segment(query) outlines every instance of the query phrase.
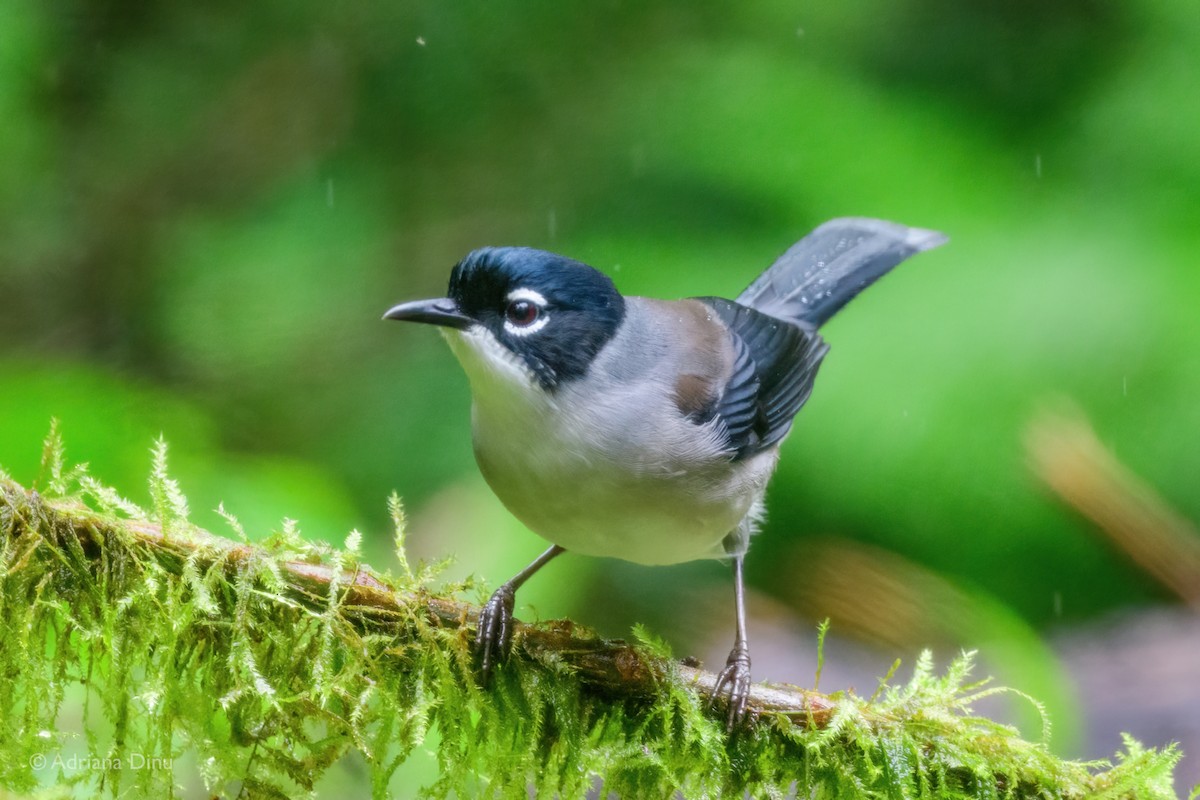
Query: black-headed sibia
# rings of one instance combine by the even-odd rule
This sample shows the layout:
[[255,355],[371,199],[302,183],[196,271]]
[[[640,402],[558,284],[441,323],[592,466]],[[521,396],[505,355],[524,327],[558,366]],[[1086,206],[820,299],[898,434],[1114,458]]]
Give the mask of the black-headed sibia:
[[734,300],[706,297],[667,301],[621,295],[604,273],[566,257],[524,247],[482,248],[471,253],[452,269],[447,298],[402,303],[387,311],[384,318],[440,325],[472,388],[474,453],[484,478],[511,514],[553,545],[494,593],[481,611],[475,645],[484,681],[510,648],[514,592],[539,569],[565,551],[658,566],[708,558],[733,560],[737,636],[711,696],[728,696],[727,721],[731,729],[745,716],[751,679],[742,576],[744,555],[763,516],[766,488],[795,415],[808,398],[828,347],[817,330],[853,297],[906,258],[946,241],[939,233],[872,219],[847,218],[828,221],[791,247]]

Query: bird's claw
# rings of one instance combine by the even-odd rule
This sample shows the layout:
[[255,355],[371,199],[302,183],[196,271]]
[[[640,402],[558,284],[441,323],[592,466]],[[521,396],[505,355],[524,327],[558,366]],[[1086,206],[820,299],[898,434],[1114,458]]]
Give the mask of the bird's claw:
[[481,685],[487,686],[494,668],[499,661],[506,659],[510,649],[513,628],[514,590],[509,584],[504,584],[495,591],[481,610],[479,615],[474,650],[479,662],[479,677]]
[[748,648],[739,642],[731,651],[725,667],[717,676],[708,704],[710,710],[719,696],[727,695],[727,730],[731,732],[746,720],[751,674],[751,664]]

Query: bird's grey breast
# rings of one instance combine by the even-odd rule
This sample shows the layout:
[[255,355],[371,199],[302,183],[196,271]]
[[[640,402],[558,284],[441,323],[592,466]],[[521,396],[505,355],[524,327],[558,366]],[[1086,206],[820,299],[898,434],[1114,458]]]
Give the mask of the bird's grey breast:
[[721,555],[721,541],[743,521],[759,499],[774,465],[774,455],[733,464],[717,420],[702,420],[697,414],[718,396],[731,364],[727,332],[703,304],[692,301],[666,302],[627,297],[627,318],[619,331],[597,356],[585,376],[548,393],[533,391],[523,400],[501,392],[475,393],[474,426],[476,456],[486,479],[507,507],[533,530],[571,550],[594,555],[613,555],[644,563],[667,563]]

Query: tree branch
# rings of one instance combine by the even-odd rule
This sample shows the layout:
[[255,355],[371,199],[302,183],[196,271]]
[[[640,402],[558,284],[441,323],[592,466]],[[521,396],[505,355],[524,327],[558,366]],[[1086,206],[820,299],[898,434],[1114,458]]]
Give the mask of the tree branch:
[[[164,537],[161,525],[147,521],[114,519],[100,514],[81,504],[48,503],[38,494],[10,481],[0,481],[5,503],[26,526],[35,519],[45,527],[76,538],[88,553],[99,554],[102,541],[130,534],[138,543],[173,556],[180,564],[196,556],[202,571],[219,562],[234,576],[239,564],[261,554],[260,548],[226,539],[193,526],[183,535]],[[514,658],[555,659],[568,666],[585,688],[612,697],[649,698],[657,694],[668,673],[666,664],[622,640],[606,640],[583,631],[568,619],[531,625],[515,621]],[[366,565],[338,573],[338,585],[344,590],[341,605],[344,617],[366,629],[370,623],[406,618],[419,608],[430,622],[447,629],[463,629],[473,637],[480,607],[424,591],[396,588]],[[792,717],[798,724],[825,726],[834,706],[828,696],[794,686],[761,684],[753,685],[748,706],[755,714],[778,713]],[[279,562],[289,582],[284,596],[315,611],[322,609],[336,574],[331,565],[291,560]],[[682,663],[673,664],[674,671],[688,688],[708,698],[715,684],[716,674]]]

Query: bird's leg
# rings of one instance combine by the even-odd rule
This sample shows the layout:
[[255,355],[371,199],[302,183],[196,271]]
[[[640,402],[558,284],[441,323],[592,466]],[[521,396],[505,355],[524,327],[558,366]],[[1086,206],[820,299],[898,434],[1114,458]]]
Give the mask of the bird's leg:
[[719,673],[709,700],[710,708],[718,697],[725,693],[728,697],[727,727],[730,732],[745,719],[750,686],[751,664],[746,633],[743,573],[743,555],[734,557],[736,621],[736,636],[734,646],[729,655],[725,668]]
[[553,545],[515,576],[497,589],[480,611],[474,648],[480,662],[480,682],[486,686],[497,662],[507,657],[511,644],[515,591],[538,570],[555,557],[565,551],[563,547]]

